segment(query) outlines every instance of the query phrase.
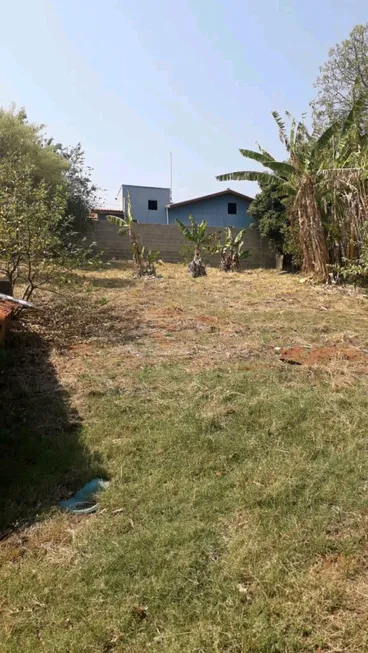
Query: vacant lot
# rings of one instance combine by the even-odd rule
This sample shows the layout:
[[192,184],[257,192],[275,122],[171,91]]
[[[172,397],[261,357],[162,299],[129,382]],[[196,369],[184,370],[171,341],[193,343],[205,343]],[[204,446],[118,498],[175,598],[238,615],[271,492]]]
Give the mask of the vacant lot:
[[[116,269],[82,275],[73,299],[34,297],[39,310],[25,317],[26,325],[17,324],[6,352],[1,353],[1,516],[3,532],[18,518],[20,527],[1,542],[1,650],[11,653],[42,651],[57,653],[207,653],[362,652],[368,650],[368,502],[368,363],[368,300],[361,293],[300,283],[300,277],[261,271],[230,276],[211,269],[207,278],[192,281],[181,266],[165,265],[160,280],[132,280],[130,271]],[[111,479],[110,487],[101,495],[101,512],[87,517],[71,517],[57,510],[57,503],[97,474]]]

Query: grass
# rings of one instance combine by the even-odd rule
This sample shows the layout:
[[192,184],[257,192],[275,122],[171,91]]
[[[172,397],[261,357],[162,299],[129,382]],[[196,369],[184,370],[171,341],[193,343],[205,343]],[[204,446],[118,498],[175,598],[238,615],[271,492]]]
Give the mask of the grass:
[[[22,526],[0,544],[1,576],[1,642],[6,652],[105,653],[214,653],[364,652],[368,650],[367,494],[368,488],[367,371],[341,359],[310,367],[283,364],[273,349],[278,346],[338,346],[368,349],[366,300],[363,294],[300,284],[299,277],[266,272],[227,276],[210,269],[208,278],[192,281],[181,266],[165,265],[161,281],[131,281],[129,271],[115,269],[83,276],[72,306],[60,298],[50,311],[41,295],[36,301],[43,311],[27,318],[26,329],[18,327],[3,359],[2,393],[6,393],[5,428],[7,481],[1,512],[4,529],[18,517]],[[109,489],[102,494],[100,513],[84,518],[69,516],[57,510],[57,501],[97,472],[112,479]]]

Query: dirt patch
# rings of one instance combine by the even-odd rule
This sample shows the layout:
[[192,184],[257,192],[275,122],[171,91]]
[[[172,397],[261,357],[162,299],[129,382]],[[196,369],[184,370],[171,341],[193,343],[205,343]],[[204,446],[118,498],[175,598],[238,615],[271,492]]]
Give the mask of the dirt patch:
[[151,310],[151,314],[156,317],[159,318],[159,317],[164,318],[168,317],[169,318],[174,318],[179,316],[183,313],[183,309],[179,307],[169,307],[167,308],[161,309]]
[[280,353],[280,360],[289,364],[313,366],[314,365],[327,365],[331,363],[340,361],[364,367],[368,369],[368,355],[358,349],[349,347],[327,346],[323,347],[308,348],[304,347],[292,347],[282,349]]
[[200,315],[196,317],[196,321],[205,325],[218,325],[219,321],[219,318],[215,316],[205,315]]

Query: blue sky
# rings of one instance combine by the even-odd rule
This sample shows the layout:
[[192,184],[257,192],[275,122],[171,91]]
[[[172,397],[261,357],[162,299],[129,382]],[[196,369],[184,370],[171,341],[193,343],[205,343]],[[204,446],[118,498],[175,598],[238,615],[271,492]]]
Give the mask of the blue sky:
[[[286,109],[298,117],[306,110],[315,93],[313,86],[320,65],[326,60],[329,47],[346,37],[355,24],[365,22],[368,16],[366,0],[178,0],[141,0],[137,2],[122,0],[2,0],[0,4],[2,33],[0,44],[2,105],[7,106],[12,102],[26,107],[30,120],[47,124],[48,134],[67,146],[82,141],[88,164],[94,168],[94,181],[107,190],[102,194],[105,204],[112,206],[120,183],[165,186],[169,183],[169,151],[173,153],[173,194],[176,201],[221,190],[226,186],[215,180],[215,174],[255,167],[238,153],[238,147],[253,148],[257,141],[276,155],[284,154],[270,112],[276,109],[281,113]],[[228,184],[241,192],[254,195],[257,189],[252,183]]]

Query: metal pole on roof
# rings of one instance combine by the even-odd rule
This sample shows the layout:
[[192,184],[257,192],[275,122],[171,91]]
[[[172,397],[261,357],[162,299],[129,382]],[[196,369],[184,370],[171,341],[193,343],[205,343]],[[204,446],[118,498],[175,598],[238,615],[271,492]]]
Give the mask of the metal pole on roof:
[[[115,198],[115,200],[119,200],[118,199],[120,192],[122,192],[123,185],[122,184],[119,188],[119,189]],[[124,208],[123,203],[124,205],[123,198],[123,192],[122,194],[121,202],[122,204],[122,210],[124,210]]]
[[170,205],[172,202],[172,154],[170,151],[169,156],[170,176]]

